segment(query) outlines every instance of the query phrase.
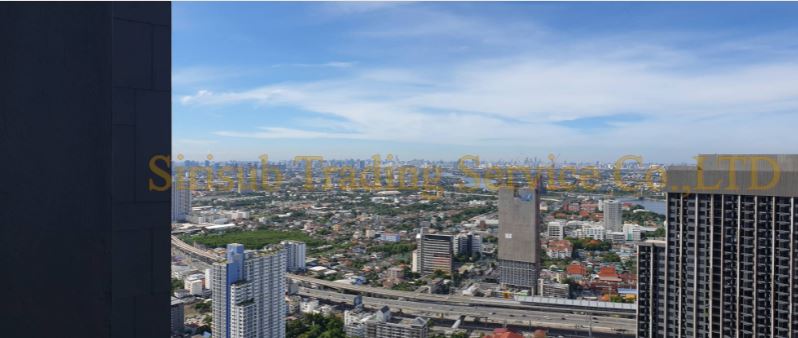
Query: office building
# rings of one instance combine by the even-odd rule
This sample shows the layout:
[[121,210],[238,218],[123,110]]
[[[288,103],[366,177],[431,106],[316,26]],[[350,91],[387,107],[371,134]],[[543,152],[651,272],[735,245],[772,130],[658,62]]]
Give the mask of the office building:
[[666,211],[667,230],[665,244],[641,246],[639,259],[641,292],[638,308],[638,337],[793,337],[798,331],[796,280],[796,243],[798,239],[796,228],[796,197],[798,193],[798,155],[703,155],[698,157],[698,166],[672,166],[667,170]]
[[454,238],[454,243],[455,253],[458,255],[463,255],[472,257],[480,254],[481,250],[482,243],[481,236],[472,232],[458,234]]
[[286,289],[285,274],[286,257],[284,248],[272,248],[259,251],[245,250],[242,244],[228,244],[226,261],[214,263],[212,269],[212,306],[213,314],[212,331],[214,337],[225,338],[242,338],[246,337],[267,338],[285,338],[285,322],[286,304],[284,298]]
[[305,270],[306,266],[306,245],[304,242],[287,240],[281,242],[286,252],[287,261],[286,264],[286,270],[289,272],[296,272]]
[[558,221],[548,222],[547,231],[547,235],[550,240],[563,240],[565,236],[565,227],[563,223]]
[[623,224],[622,215],[622,205],[620,201],[614,200],[605,200],[603,204],[603,218],[605,229],[608,231],[620,231]]
[[188,220],[188,217],[191,210],[191,195],[187,180],[184,179],[180,180],[174,180],[172,187],[172,222],[184,222]]
[[439,271],[449,274],[453,271],[453,236],[447,235],[421,233],[418,248],[418,252],[419,273],[423,276]]
[[498,209],[499,214],[498,245],[498,261],[500,276],[501,285],[528,289],[532,293],[537,292],[537,283],[540,271],[539,207],[540,203],[539,189],[503,187],[498,192],[499,196]]

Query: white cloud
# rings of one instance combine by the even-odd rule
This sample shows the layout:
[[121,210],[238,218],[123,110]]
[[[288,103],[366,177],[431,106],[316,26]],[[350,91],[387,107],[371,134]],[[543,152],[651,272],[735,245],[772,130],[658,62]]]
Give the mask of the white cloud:
[[[609,144],[614,142],[595,140],[596,135],[582,135],[552,122],[631,113],[653,123],[620,123],[616,129],[605,133],[623,132],[628,139],[641,128],[650,128],[639,136],[662,134],[661,125],[691,125],[702,119],[724,120],[776,111],[798,110],[798,65],[786,63],[757,65],[709,72],[669,72],[640,63],[588,60],[539,60],[528,57],[460,64],[444,76],[433,79],[415,71],[375,70],[346,78],[306,83],[271,85],[244,91],[216,93],[201,91],[181,99],[183,105],[220,105],[250,102],[266,106],[289,106],[334,117],[344,121],[351,131],[346,133],[279,128],[256,131],[223,131],[215,135],[260,138],[332,138],[430,142],[442,144],[480,144],[482,139],[500,138],[508,144],[557,141],[572,144]],[[711,131],[717,137],[733,137],[730,131],[738,128]],[[663,137],[674,136],[666,129]]]
[[[437,43],[476,51],[473,56],[437,63],[372,66],[367,62],[360,63],[337,61],[315,64],[282,64],[277,66],[342,68],[341,74],[333,78],[291,83],[268,83],[248,90],[216,92],[206,88],[180,98],[180,103],[187,107],[222,106],[253,102],[258,107],[289,107],[319,114],[328,118],[215,132],[215,136],[262,139],[334,139],[390,141],[467,146],[485,145],[554,148],[584,148],[587,155],[600,151],[615,155],[646,150],[668,149],[689,154],[701,152],[768,152],[791,151],[789,145],[798,142],[798,134],[790,130],[798,121],[798,64],[786,56],[795,55],[794,45],[783,45],[791,37],[734,39],[730,42],[729,37],[703,36],[697,40],[713,42],[685,48],[685,32],[632,33],[598,37],[580,41],[568,40],[532,22],[495,22],[424,9],[402,7],[382,16],[367,29],[357,32],[355,37],[395,43],[393,48],[438,48]],[[587,131],[565,126],[560,122],[620,115],[635,116],[633,121],[617,121],[605,129]],[[379,5],[374,8],[342,6],[331,11],[342,16],[382,10]],[[731,62],[714,62],[737,57],[744,59]],[[780,134],[778,140],[760,136]],[[734,53],[749,52],[746,59]]]

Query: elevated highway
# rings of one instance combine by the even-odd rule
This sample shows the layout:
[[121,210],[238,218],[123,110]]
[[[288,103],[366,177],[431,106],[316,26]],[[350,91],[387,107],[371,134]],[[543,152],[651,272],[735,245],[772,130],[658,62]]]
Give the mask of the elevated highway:
[[388,289],[323,280],[311,277],[292,274],[286,274],[289,279],[311,285],[322,286],[329,289],[344,290],[368,296],[383,298],[392,298],[402,300],[410,300],[423,303],[431,303],[450,304],[470,306],[487,306],[533,310],[543,310],[552,312],[569,313],[579,312],[594,315],[603,315],[625,317],[632,317],[636,314],[635,307],[631,304],[623,304],[604,302],[568,301],[561,299],[536,297],[534,301],[524,302],[515,300],[494,298],[474,297],[455,295],[446,295],[428,294]]
[[[504,325],[521,326],[562,330],[589,331],[596,333],[621,334],[633,334],[636,325],[634,319],[555,313],[544,309],[540,310],[519,309],[490,306],[475,306],[431,303],[370,297],[362,297],[364,307],[376,309],[386,306],[390,307],[393,311],[399,310],[404,314],[456,321],[462,319],[466,321],[474,321]],[[351,304],[355,296],[334,291],[314,289],[299,287],[299,295],[316,298],[335,303],[347,303]]]

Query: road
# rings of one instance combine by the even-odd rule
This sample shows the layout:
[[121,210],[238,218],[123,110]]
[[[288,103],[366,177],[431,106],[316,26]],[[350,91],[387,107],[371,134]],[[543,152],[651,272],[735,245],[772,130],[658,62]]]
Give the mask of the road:
[[351,291],[365,295],[387,297],[404,300],[413,300],[419,302],[430,302],[472,306],[491,306],[535,310],[557,311],[568,313],[575,311],[585,312],[594,315],[626,316],[630,317],[635,315],[635,309],[633,305],[604,302],[594,302],[589,306],[574,306],[573,302],[566,304],[567,300],[559,299],[547,299],[548,303],[530,303],[507,299],[463,296],[457,295],[442,295],[411,292],[329,281],[319,279],[311,277],[292,274],[287,274],[287,277],[293,280],[334,289]]
[[[455,320],[460,316],[466,316],[466,320],[472,321],[476,319],[482,322],[538,328],[544,328],[562,330],[588,331],[588,326],[592,325],[592,331],[598,333],[630,333],[635,331],[635,321],[631,319],[610,317],[594,317],[579,315],[556,313],[543,310],[535,310],[517,309],[488,306],[475,306],[427,303],[370,297],[363,297],[364,306],[376,309],[386,305],[395,311],[400,310],[406,314],[435,318]],[[336,303],[352,303],[355,296],[338,292],[299,287],[299,295],[316,298]]]

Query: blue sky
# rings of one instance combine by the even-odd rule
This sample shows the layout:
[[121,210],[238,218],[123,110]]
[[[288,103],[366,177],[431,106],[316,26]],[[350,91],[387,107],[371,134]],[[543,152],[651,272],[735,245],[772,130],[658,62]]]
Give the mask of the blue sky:
[[798,3],[211,3],[174,2],[173,9],[173,152],[197,160],[211,152],[217,159],[255,160],[262,153],[273,159],[288,159],[298,155],[321,155],[327,158],[363,158],[391,153],[401,158],[454,159],[469,153],[487,159],[544,158],[552,152],[562,159],[578,161],[611,161],[630,153],[658,162],[688,162],[697,153],[794,153],[798,138]]

